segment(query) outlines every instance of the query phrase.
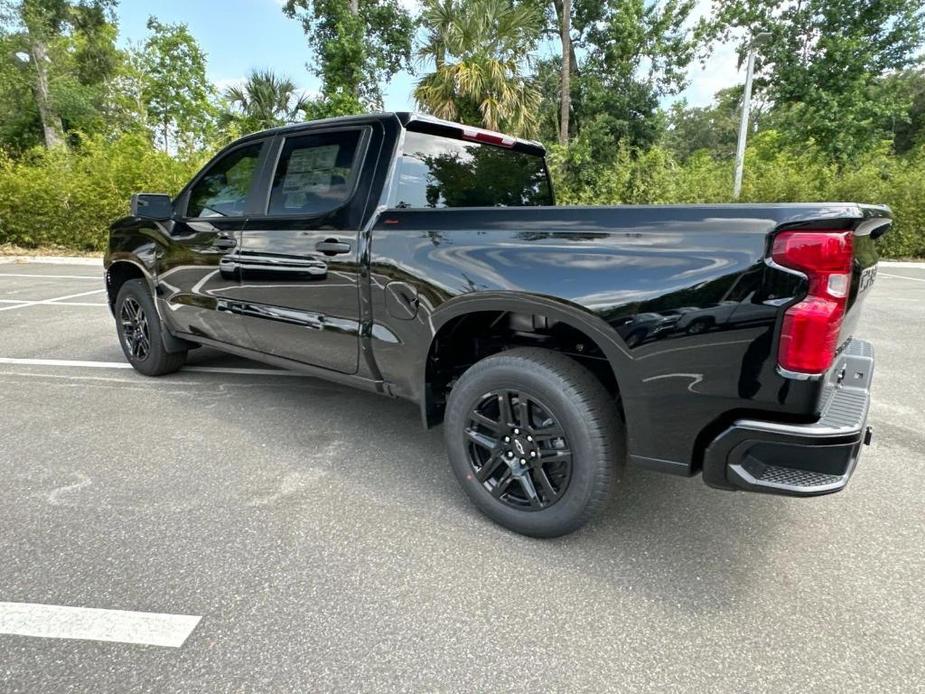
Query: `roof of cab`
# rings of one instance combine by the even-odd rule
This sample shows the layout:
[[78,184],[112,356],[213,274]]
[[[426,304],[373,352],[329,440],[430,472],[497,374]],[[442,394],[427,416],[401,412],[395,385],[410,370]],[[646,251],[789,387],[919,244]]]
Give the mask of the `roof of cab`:
[[239,139],[239,142],[270,135],[294,133],[304,129],[312,129],[320,125],[344,125],[380,122],[391,119],[397,119],[402,127],[410,130],[473,139],[475,134],[504,141],[506,147],[541,156],[545,154],[545,147],[539,142],[510,136],[505,134],[436,118],[430,115],[414,112],[375,112],[367,114],[337,117],[289,124],[249,134]]

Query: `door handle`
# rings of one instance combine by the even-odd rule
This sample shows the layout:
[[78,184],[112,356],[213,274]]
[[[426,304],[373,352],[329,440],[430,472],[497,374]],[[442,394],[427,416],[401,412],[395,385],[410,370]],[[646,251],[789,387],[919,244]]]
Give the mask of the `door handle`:
[[220,249],[229,249],[233,248],[238,244],[235,238],[230,236],[226,236],[219,236],[214,240],[213,246]]
[[329,238],[316,244],[316,250],[330,256],[347,253],[351,251],[351,245],[348,243],[339,241],[333,238]]

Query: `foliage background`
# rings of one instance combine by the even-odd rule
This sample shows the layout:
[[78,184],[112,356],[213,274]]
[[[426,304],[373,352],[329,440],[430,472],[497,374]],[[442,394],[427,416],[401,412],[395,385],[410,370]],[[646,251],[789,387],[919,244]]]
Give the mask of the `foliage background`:
[[[134,191],[177,192],[204,162],[207,153],[181,158],[156,149],[145,135],[127,134],[111,142],[101,138],[85,139],[77,151],[35,149],[19,159],[0,153],[0,242],[24,247],[61,246],[84,251],[104,249],[109,223],[127,212],[127,201]],[[748,149],[742,202],[797,201],[847,201],[890,205],[897,220],[892,230],[882,241],[881,252],[888,257],[925,257],[925,152],[901,158],[891,155],[887,145],[841,173],[811,149],[798,153],[781,145],[775,133],[760,133]],[[657,145],[638,155],[624,149],[604,171],[572,153],[567,161],[560,146],[552,145],[549,157],[559,204],[729,203],[732,161],[716,159],[703,149],[680,163],[668,148]],[[585,178],[572,172],[592,169]]]
[[[127,49],[116,48],[115,0],[0,0],[0,244],[31,248],[57,246],[85,252],[104,249],[109,223],[127,212],[129,197],[137,191],[176,193],[214,151],[242,133],[290,121],[381,109],[381,88],[399,69],[418,71],[417,107],[433,113],[453,112],[462,122],[500,127],[546,142],[559,204],[681,204],[730,202],[741,87],[718,91],[712,106],[692,108],[682,101],[663,105],[683,88],[687,66],[716,42],[733,42],[743,51],[742,37],[767,28],[772,38],[757,63],[756,95],[741,202],[842,201],[890,205],[897,223],[879,246],[887,257],[925,257],[925,71],[921,67],[925,38],[925,9],[914,0],[807,0],[796,5],[785,0],[713,0],[711,19],[692,25],[693,0],[461,0],[424,0],[416,17],[396,0],[287,0],[281,10],[306,30],[307,69],[324,78],[320,96],[299,95],[290,77],[255,69],[244,83],[220,93],[206,78],[206,58],[187,26],[149,19],[147,41]],[[564,60],[537,49],[541,41],[554,42],[569,11],[569,121],[560,121]]]

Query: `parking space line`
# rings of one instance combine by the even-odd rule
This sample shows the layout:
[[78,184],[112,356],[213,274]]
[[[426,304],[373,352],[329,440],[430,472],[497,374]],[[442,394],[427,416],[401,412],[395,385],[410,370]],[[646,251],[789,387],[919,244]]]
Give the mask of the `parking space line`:
[[83,302],[55,302],[49,301],[37,302],[22,300],[0,299],[0,304],[18,304],[41,305],[66,306],[79,306],[86,307],[90,306],[97,307],[105,307],[109,304],[102,302],[97,303]]
[[919,282],[925,282],[925,278],[917,278],[905,276],[886,273],[878,272],[878,276],[882,276],[892,278],[897,278],[909,280]]
[[63,302],[58,301],[54,302],[42,302],[45,304],[55,306],[67,306],[90,307],[108,307],[110,304],[103,302],[94,303],[88,302],[69,302],[71,301]]
[[[126,362],[87,361],[79,360],[49,359],[18,358],[0,357],[0,364],[55,367],[99,368],[120,369],[132,369],[131,365]],[[182,371],[191,372],[248,375],[264,375],[290,377],[305,377],[305,375],[297,372],[284,370],[240,367],[225,367],[185,366]]]
[[0,277],[19,278],[17,277],[28,278],[64,279],[90,279],[100,281],[103,279],[103,275],[53,275],[28,273],[0,273]]
[[27,603],[0,602],[0,634],[48,638],[75,639],[140,644],[178,648],[183,644],[201,620],[201,616],[102,609]]
[[102,293],[106,291],[105,289],[98,289],[85,292],[58,297],[55,297],[50,299],[24,302],[16,305],[9,305],[0,307],[0,311],[7,311],[14,310],[31,306],[46,304],[52,304],[61,305],[57,303],[68,299],[77,298],[94,294]]

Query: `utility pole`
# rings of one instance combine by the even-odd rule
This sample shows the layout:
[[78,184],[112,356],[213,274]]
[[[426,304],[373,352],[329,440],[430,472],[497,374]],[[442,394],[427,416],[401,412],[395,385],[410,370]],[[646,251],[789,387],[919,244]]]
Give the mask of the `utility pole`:
[[754,64],[757,48],[763,44],[770,38],[770,33],[762,32],[754,36],[749,45],[746,74],[740,124],[737,142],[733,196],[734,200],[738,200],[741,192],[744,164],[744,159],[749,120]]

